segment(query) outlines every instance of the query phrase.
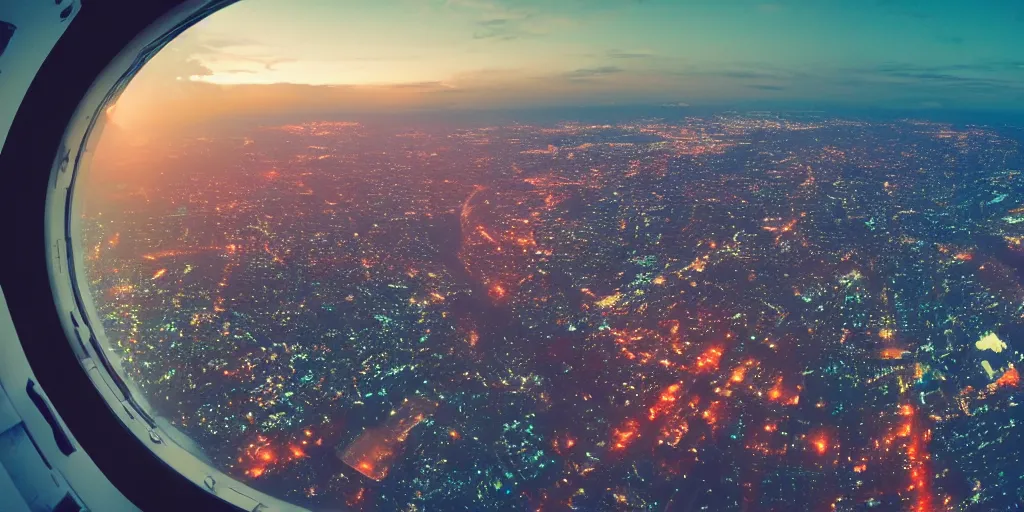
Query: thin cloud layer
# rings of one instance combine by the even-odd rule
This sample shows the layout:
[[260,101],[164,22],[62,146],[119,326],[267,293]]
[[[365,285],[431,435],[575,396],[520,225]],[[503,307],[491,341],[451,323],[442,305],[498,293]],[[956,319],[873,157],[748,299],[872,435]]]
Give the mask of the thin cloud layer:
[[1024,109],[1024,63],[1014,49],[1024,44],[1016,8],[991,5],[955,6],[906,1],[884,1],[853,5],[786,2],[625,2],[618,0],[547,2],[536,0],[356,0],[341,2],[246,0],[214,15],[173,42],[142,71],[123,96],[118,114],[121,122],[143,123],[149,115],[186,122],[264,110],[330,111],[342,109],[486,108],[570,104],[686,102],[693,105],[779,100],[875,106],[930,105]]

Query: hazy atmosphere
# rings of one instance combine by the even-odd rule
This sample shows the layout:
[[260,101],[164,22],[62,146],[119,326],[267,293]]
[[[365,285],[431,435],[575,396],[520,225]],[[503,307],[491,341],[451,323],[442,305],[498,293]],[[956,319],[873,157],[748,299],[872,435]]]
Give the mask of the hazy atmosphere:
[[215,14],[174,41],[143,70],[120,101],[116,120],[127,127],[157,121],[163,126],[241,113],[290,113],[422,108],[497,108],[554,105],[647,104],[665,102],[707,105],[786,103],[804,107],[839,105],[910,109],[1016,109],[1024,107],[1024,61],[1018,50],[1024,42],[1024,7],[1018,2],[936,2],[883,0],[867,2],[734,2],[655,0],[531,1],[491,0],[305,0],[299,1],[247,0]]

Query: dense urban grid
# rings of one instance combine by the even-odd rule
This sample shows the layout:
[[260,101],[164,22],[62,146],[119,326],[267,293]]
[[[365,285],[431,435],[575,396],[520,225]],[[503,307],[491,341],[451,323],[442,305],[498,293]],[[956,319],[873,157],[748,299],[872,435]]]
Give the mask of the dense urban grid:
[[257,489],[309,508],[368,510],[1010,510],[1024,499],[1019,372],[1024,321],[1024,156],[1019,140],[997,129],[906,120],[873,123],[811,115],[727,114],[600,124],[573,122],[479,126],[346,121],[255,127],[234,136],[164,140],[145,147],[146,158],[119,162],[116,147],[81,180],[81,231],[88,282],[116,362],[157,412],[191,439],[213,464]]

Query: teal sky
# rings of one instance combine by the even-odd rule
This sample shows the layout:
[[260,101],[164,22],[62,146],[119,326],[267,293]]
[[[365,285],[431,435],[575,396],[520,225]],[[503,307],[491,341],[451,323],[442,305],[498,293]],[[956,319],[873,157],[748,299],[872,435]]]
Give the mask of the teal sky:
[[223,93],[233,97],[219,110],[291,106],[300,110],[323,108],[502,107],[574,104],[681,102],[695,105],[766,101],[911,108],[1024,108],[1024,2],[881,0],[838,1],[814,0],[764,2],[732,0],[243,0],[203,21],[171,44],[140,75],[132,88],[165,98],[196,97],[200,104],[224,101]]

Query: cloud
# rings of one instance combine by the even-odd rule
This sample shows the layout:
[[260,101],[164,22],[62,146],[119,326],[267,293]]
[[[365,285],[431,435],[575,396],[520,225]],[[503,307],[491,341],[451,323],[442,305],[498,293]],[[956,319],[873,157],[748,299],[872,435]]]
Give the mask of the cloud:
[[522,34],[507,33],[503,33],[499,31],[488,31],[486,32],[475,32],[473,35],[473,39],[493,39],[507,41],[518,39]]
[[196,77],[209,76],[213,75],[213,71],[208,67],[195,59],[189,59],[184,62],[179,71],[179,76],[186,77]]
[[383,89],[402,90],[413,90],[421,92],[451,92],[458,91],[458,89],[440,81],[426,81],[424,82],[411,82],[407,83],[391,84],[379,86]]
[[210,123],[245,122],[261,119],[311,119],[346,113],[371,114],[454,108],[459,109],[572,106],[635,101],[638,96],[651,103],[674,102],[686,92],[675,83],[664,82],[665,76],[642,71],[628,72],[616,66],[583,67],[560,73],[535,73],[522,69],[480,69],[440,81],[338,86],[289,84],[285,83],[224,85],[203,80],[177,82],[174,89],[162,89],[160,102],[152,102],[153,91],[130,87],[119,102],[117,123],[127,129],[169,132]]
[[477,22],[478,25],[485,27],[491,27],[504,26],[508,25],[510,20],[503,18],[493,19],[485,20]]
[[1020,61],[983,61],[966,64],[953,64],[929,66],[922,66],[914,64],[889,62],[880,64],[866,70],[882,73],[925,73],[984,73],[1013,72],[1024,73],[1024,60]]
[[218,57],[224,60],[228,60],[254,63],[260,65],[265,69],[270,71],[274,70],[277,65],[298,62],[298,60],[293,58],[267,57],[259,57],[228,54],[223,54]]
[[451,7],[485,11],[494,11],[505,10],[499,3],[492,0],[447,0],[445,4]]
[[655,55],[651,52],[628,52],[616,50],[610,50],[606,53],[606,57],[614,59],[633,59],[648,58]]
[[720,80],[723,87],[731,85],[762,91],[811,91],[817,95],[845,92],[849,95],[856,88],[855,95],[885,97],[896,94],[925,96],[930,95],[950,96],[973,93],[983,95],[1024,93],[1024,61],[988,61],[928,66],[895,62],[890,62],[859,68],[818,68],[813,71],[779,68],[757,65],[719,69],[705,69],[678,73],[683,77],[703,76]]
[[994,61],[968,64],[959,64],[932,66],[921,66],[912,64],[888,63],[865,69],[852,70],[853,74],[870,81],[900,86],[945,87],[954,87],[962,89],[998,89],[1024,91],[1024,63],[1015,61]]
[[744,86],[746,87],[759,90],[768,91],[779,91],[786,90],[788,87],[778,85],[766,84],[748,84]]
[[266,70],[274,70],[276,65],[288,63],[298,62],[298,59],[288,58],[269,58],[267,59],[251,59],[255,62],[261,63],[264,65]]
[[574,24],[573,20],[564,18],[543,12],[534,5],[528,8],[521,4],[512,2],[508,3],[491,0],[447,0],[446,5],[450,8],[467,13],[474,18],[472,38],[478,40],[486,40],[507,41],[525,38],[543,36],[570,25]]
[[[812,98],[822,101],[879,105],[908,105],[937,100],[945,104],[954,101],[961,105],[1019,104],[1024,98],[1024,60],[989,61],[965,62],[931,66],[898,62],[890,62],[861,67],[818,66],[812,69],[776,67],[753,63],[736,63],[718,68],[707,66],[682,71],[666,70],[664,74],[676,76],[677,90],[692,97],[715,97],[756,98],[755,90],[774,98],[782,97],[797,100]],[[700,83],[703,87],[700,95],[690,85]]]
[[223,37],[212,37],[203,39],[201,41],[202,46],[212,49],[220,49],[232,47],[257,47],[261,45],[257,41],[250,39]]
[[615,66],[600,66],[602,67],[588,68],[582,68],[569,72],[564,75],[567,78],[575,80],[586,79],[594,77],[605,76],[624,72],[622,68]]
[[734,71],[730,70],[726,71],[713,72],[712,74],[726,78],[741,79],[765,79],[778,78],[779,74],[774,72],[752,71]]
[[492,39],[505,41],[541,35],[544,33],[528,23],[534,17],[529,14],[524,14],[516,18],[507,17],[493,18],[486,19],[476,22],[477,29],[473,34],[473,39]]
[[792,68],[783,68],[771,66],[760,63],[735,63],[728,67],[719,69],[701,69],[685,72],[684,75],[698,74],[742,81],[748,80],[753,81],[793,81],[811,77],[811,73],[806,71]]
[[279,50],[240,39],[215,39],[204,41],[195,49],[190,52],[191,58],[202,62],[209,67],[216,69],[218,63],[227,63],[228,66],[249,68],[249,64],[270,71],[275,70],[277,65],[298,62],[298,59],[281,56]]
[[213,37],[197,40],[197,49],[192,51],[193,57],[207,62],[228,61],[257,64],[267,70],[274,70],[276,65],[298,61],[297,59],[279,56],[279,51],[251,39],[228,37]]

